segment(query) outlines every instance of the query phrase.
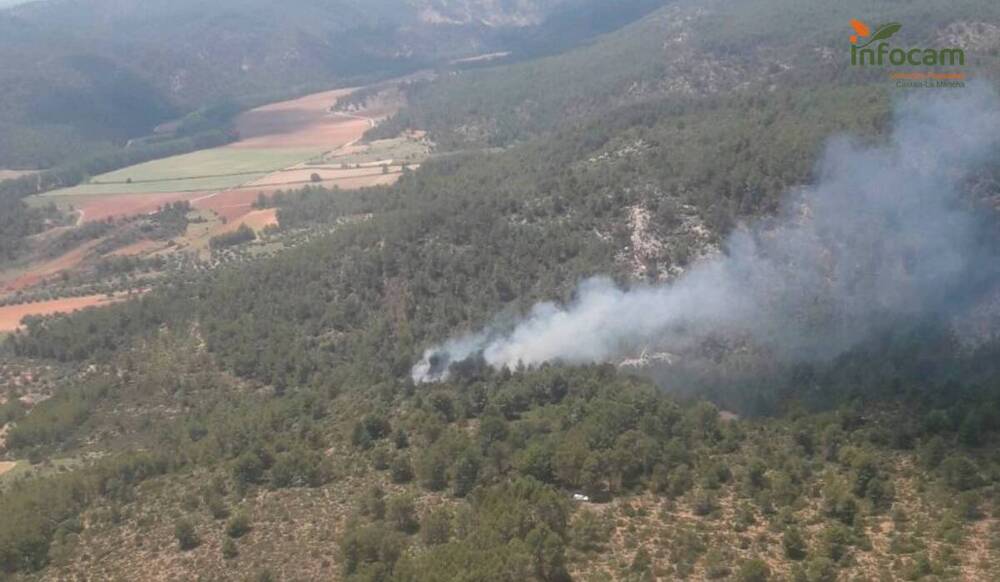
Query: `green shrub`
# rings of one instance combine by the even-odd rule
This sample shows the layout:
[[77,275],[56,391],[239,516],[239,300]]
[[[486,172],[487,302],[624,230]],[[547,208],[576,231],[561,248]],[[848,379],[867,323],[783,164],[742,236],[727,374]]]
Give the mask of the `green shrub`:
[[450,512],[445,508],[438,508],[426,514],[423,519],[420,527],[421,539],[427,545],[434,545],[445,544],[450,540],[451,534],[451,523],[452,517]]
[[609,541],[613,529],[607,518],[592,511],[583,510],[577,513],[571,524],[570,531],[570,539],[574,548],[585,553],[596,553],[601,551]]
[[725,556],[717,549],[712,549],[706,554],[705,561],[705,576],[711,580],[726,578],[731,574],[731,568],[727,562]]
[[361,498],[359,504],[360,513],[370,517],[374,520],[380,520],[385,517],[386,505],[384,497],[384,492],[380,486],[375,485],[368,488]]
[[223,498],[219,495],[208,495],[205,502],[211,516],[217,520],[225,519],[230,516],[230,511]]
[[201,541],[192,523],[186,519],[180,519],[175,525],[175,536],[178,542],[179,548],[183,551],[187,551],[195,548],[199,546]]
[[231,517],[226,526],[226,534],[231,538],[237,539],[242,537],[251,531],[252,527],[250,518],[245,511],[239,511]]
[[238,548],[236,542],[231,538],[226,537],[223,541],[221,550],[223,555],[224,559],[232,559],[236,558],[239,554]]
[[234,231],[218,235],[211,238],[209,242],[210,248],[214,251],[221,250],[256,240],[257,238],[256,232],[246,224],[242,224]]
[[804,559],[807,553],[807,545],[799,529],[795,527],[790,527],[785,530],[782,540],[782,543],[786,557],[793,560],[800,560]]
[[838,578],[838,574],[835,562],[829,558],[817,556],[811,559],[807,562],[806,569],[806,575],[808,582],[837,582]]
[[419,527],[414,503],[412,498],[407,496],[397,496],[390,499],[386,505],[386,521],[396,530],[403,533],[414,533]]
[[739,582],[766,582],[770,579],[771,571],[768,565],[762,560],[754,558],[743,562],[738,570],[736,578]]
[[945,480],[946,484],[956,490],[963,491],[975,488],[981,485],[982,481],[975,464],[964,456],[951,456],[942,462],[940,468]]
[[392,462],[390,468],[390,476],[393,483],[400,484],[408,483],[413,480],[414,475],[412,467],[408,456],[404,454],[398,454]]

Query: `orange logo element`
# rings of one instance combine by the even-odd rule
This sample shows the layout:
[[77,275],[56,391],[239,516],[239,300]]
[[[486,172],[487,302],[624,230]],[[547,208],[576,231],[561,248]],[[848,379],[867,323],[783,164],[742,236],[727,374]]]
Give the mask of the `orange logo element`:
[[876,41],[887,40],[901,29],[900,23],[890,23],[877,27],[873,35],[870,27],[863,22],[857,19],[851,19],[850,23],[856,34],[850,37],[851,43],[858,46],[860,36],[866,38],[871,36],[860,48],[866,47]]
[[870,28],[863,22],[857,19],[851,19],[850,24],[857,34],[850,37],[851,44],[857,44],[859,35],[861,37],[868,37],[871,33]]

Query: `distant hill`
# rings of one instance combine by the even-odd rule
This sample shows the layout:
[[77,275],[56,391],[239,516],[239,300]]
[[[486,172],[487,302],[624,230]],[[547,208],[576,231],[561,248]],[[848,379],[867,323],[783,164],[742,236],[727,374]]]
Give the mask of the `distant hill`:
[[849,19],[862,17],[872,23],[898,21],[904,25],[895,39],[913,46],[964,46],[973,78],[996,81],[1000,78],[1000,32],[995,24],[1000,18],[1000,4],[986,0],[973,0],[954,6],[923,0],[903,3],[856,0],[828,3],[793,0],[767,0],[751,3],[734,0],[688,0],[674,2],[574,50],[540,59],[466,71],[412,87],[409,95],[410,107],[393,122],[376,129],[375,136],[384,136],[408,127],[429,129],[438,145],[451,148],[507,146],[515,141],[542,134],[563,122],[599,116],[622,106],[668,98],[680,101],[712,98],[737,92],[752,93],[783,87],[832,87],[873,83],[880,90],[892,89],[883,71],[857,71],[844,58],[850,32]]
[[[125,140],[148,133],[157,124],[198,107],[227,98],[274,94],[275,98],[309,88],[356,82],[403,73],[452,59],[501,50],[555,50],[607,30],[662,4],[664,0],[632,0],[616,4],[617,18],[602,18],[598,0],[521,0],[517,2],[424,0],[296,0],[278,3],[261,0],[224,0],[208,3],[191,0],[50,0],[15,6],[0,14],[0,168],[45,168],[84,152],[121,145]],[[593,15],[588,21],[570,18],[569,14]]]

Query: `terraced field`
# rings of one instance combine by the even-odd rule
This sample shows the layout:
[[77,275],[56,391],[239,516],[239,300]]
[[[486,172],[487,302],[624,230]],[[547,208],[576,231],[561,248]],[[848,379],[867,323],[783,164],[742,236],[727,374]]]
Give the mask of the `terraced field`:
[[[348,189],[393,183],[400,176],[402,163],[415,163],[428,148],[414,139],[387,140],[370,145],[357,145],[365,132],[394,111],[388,109],[348,114],[331,111],[338,99],[351,93],[352,88],[319,93],[288,101],[271,104],[247,112],[238,117],[235,124],[241,140],[225,146],[148,162],[94,177],[88,183],[43,194],[28,202],[39,205],[52,203],[77,213],[79,223],[150,213],[166,203],[187,200],[197,208],[212,211],[223,221],[233,221],[250,212],[257,197],[280,189],[293,189],[318,182],[312,174],[318,174],[320,184]],[[379,164],[387,161],[398,165],[384,172]]]

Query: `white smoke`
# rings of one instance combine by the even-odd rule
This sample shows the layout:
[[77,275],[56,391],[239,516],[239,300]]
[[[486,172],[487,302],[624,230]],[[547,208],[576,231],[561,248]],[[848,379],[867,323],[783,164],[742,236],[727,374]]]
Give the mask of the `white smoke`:
[[491,367],[530,366],[552,361],[579,363],[607,361],[650,345],[674,350],[691,345],[710,334],[739,334],[787,358],[817,358],[834,356],[898,318],[919,317],[947,309],[975,268],[995,268],[995,257],[981,258],[977,238],[981,223],[962,198],[961,184],[971,168],[993,154],[1000,138],[1000,108],[995,93],[982,85],[962,89],[927,89],[897,106],[893,134],[885,145],[862,145],[846,137],[831,140],[819,165],[817,185],[789,194],[779,216],[738,228],[729,238],[724,257],[697,265],[673,284],[621,290],[605,277],[583,281],[574,301],[566,306],[543,302],[511,330],[492,329],[450,341],[426,352],[412,373],[418,383],[445,378],[449,364],[479,353]]

